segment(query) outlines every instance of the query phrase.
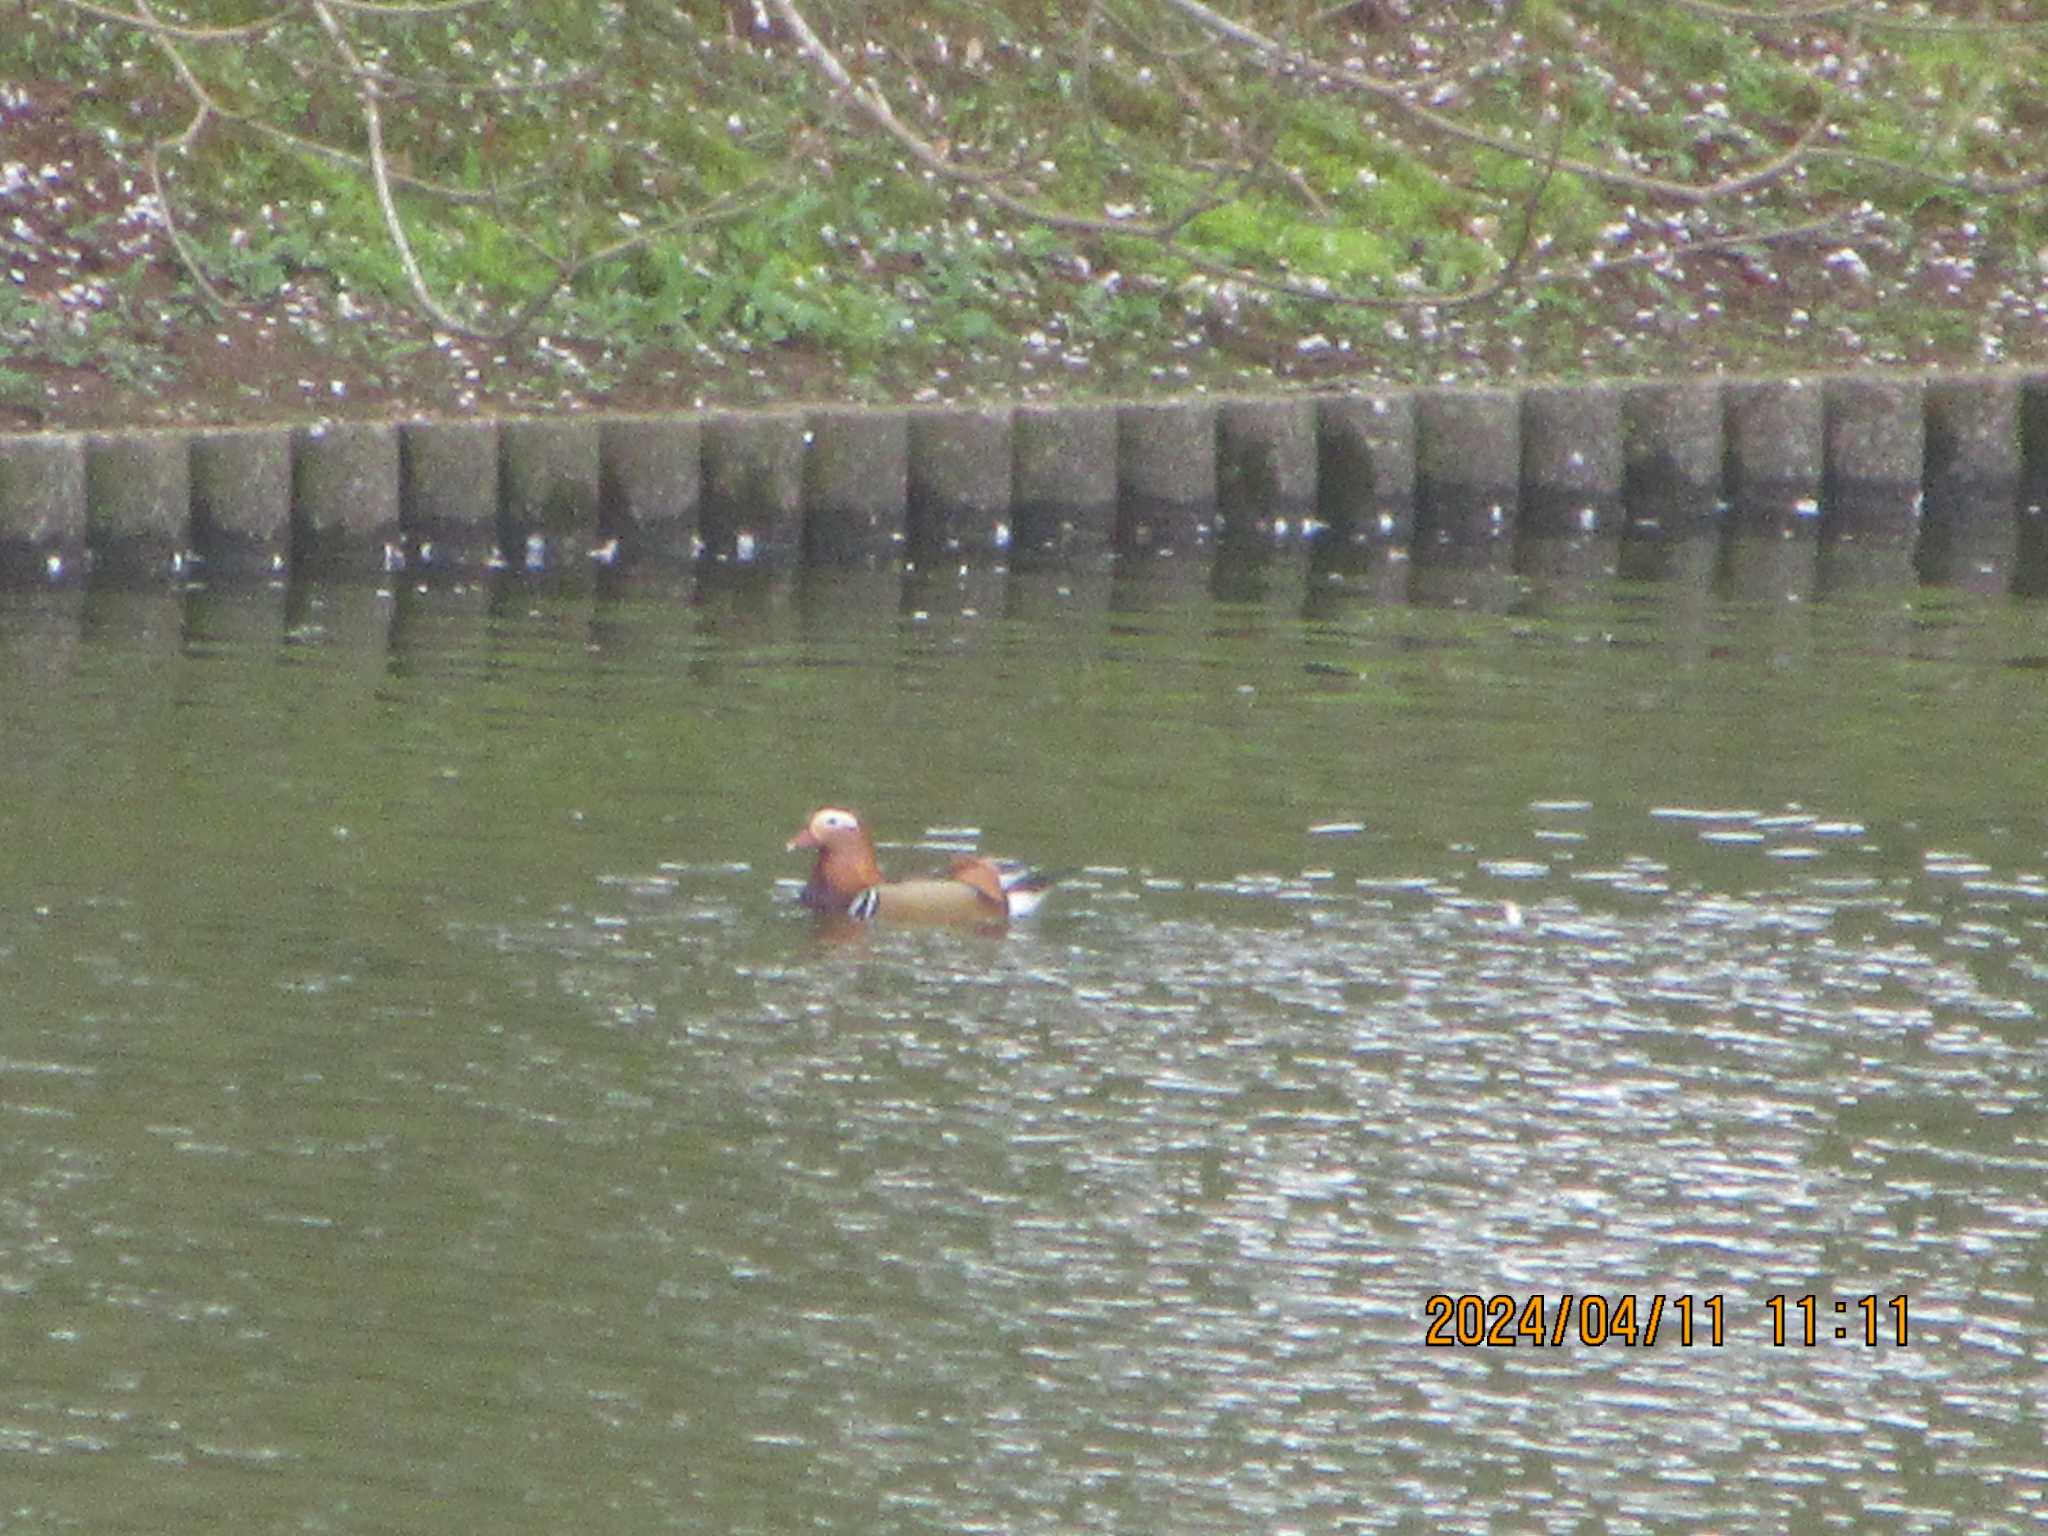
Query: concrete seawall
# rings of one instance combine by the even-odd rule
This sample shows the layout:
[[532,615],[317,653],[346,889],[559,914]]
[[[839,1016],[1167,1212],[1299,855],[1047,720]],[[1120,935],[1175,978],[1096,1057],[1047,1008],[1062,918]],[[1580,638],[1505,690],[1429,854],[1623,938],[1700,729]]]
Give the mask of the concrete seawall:
[[1592,562],[1654,576],[1669,545],[1706,538],[1756,555],[1791,580],[1906,579],[2028,594],[2048,589],[2048,373],[1625,382],[1093,404],[783,410],[0,436],[0,583],[18,587],[383,573],[560,572],[612,566],[797,568],[1064,563],[1109,551],[1142,557],[1301,546],[1332,572],[1402,566],[1419,573],[1565,575]]

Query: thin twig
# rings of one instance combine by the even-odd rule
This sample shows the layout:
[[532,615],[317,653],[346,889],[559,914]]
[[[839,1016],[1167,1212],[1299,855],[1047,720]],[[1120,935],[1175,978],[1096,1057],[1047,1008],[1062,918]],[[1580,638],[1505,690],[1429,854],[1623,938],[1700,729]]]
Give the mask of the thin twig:
[[62,0],[63,4],[80,12],[120,23],[158,37],[173,37],[195,42],[242,41],[267,32],[293,16],[289,8],[253,22],[223,28],[201,28],[162,21],[147,5],[142,5],[140,14],[95,4],[88,0]]
[[469,82],[450,80],[438,80],[400,74],[377,65],[371,65],[368,70],[375,75],[387,96],[435,93],[466,94],[480,97],[542,94],[563,91],[591,84],[603,77],[599,70],[579,70],[569,74],[544,80],[501,82]]
[[[188,94],[222,122],[258,134],[295,151],[360,170],[369,170],[369,161],[360,154],[293,133],[252,114],[229,107],[207,89],[172,40],[216,41],[239,37],[246,31],[271,28],[286,16],[282,12],[248,28],[201,32],[163,22],[144,0],[137,0],[141,15],[104,9],[81,0],[62,0],[67,4],[129,25],[151,36],[171,61]],[[394,169],[390,174],[397,185],[456,204],[480,204],[488,200],[488,194],[436,182]]]
[[369,0],[326,0],[327,4],[354,12],[373,16],[408,17],[430,16],[479,8],[497,3],[497,0],[419,0],[415,3],[373,3]]
[[166,234],[181,264],[196,286],[209,313],[217,320],[226,320],[233,307],[207,277],[199,254],[184,237],[177,220],[173,203],[161,169],[159,150],[184,141],[198,130],[207,117],[207,108],[200,106],[185,133],[172,140],[144,143],[144,158]]
[[908,153],[914,161],[940,179],[969,188],[999,208],[1051,230],[1090,235],[1118,235],[1163,242],[1194,214],[1185,213],[1170,225],[1085,216],[1035,204],[1004,189],[993,174],[960,165],[901,122],[879,91],[856,83],[839,59],[819,38],[792,0],[765,0],[797,40],[802,53],[844,99]]
[[[195,109],[191,119],[180,133],[161,141],[145,141],[145,162],[167,237],[177,257],[196,286],[209,313],[217,320],[226,318],[231,307],[208,278],[199,255],[180,229],[174,204],[160,164],[160,149],[185,149],[195,142],[216,109],[167,32],[159,29],[153,34],[156,45],[166,54],[195,97]],[[157,20],[147,0],[136,0],[146,24]]]
[[1327,287],[1264,276],[1216,262],[1182,249],[1179,254],[1201,269],[1263,290],[1341,308],[1365,310],[1466,308],[1494,299],[1518,284],[1527,255],[1534,245],[1537,216],[1543,200],[1560,165],[1564,126],[1560,119],[1552,138],[1551,148],[1541,172],[1523,201],[1517,236],[1501,269],[1491,278],[1456,291],[1388,295],[1361,295],[1332,292]]
[[436,323],[452,331],[465,329],[464,323],[444,307],[431,292],[409,241],[392,192],[383,137],[380,90],[375,76],[366,71],[331,9],[332,0],[307,0],[335,48],[358,81],[373,186],[384,222],[417,303]]
[[[566,263],[558,263],[556,274],[542,288],[524,300],[503,329],[487,333],[463,327],[463,334],[491,343],[507,342],[523,332],[554,296],[588,270],[606,262],[615,261],[652,242],[687,229],[725,221],[756,209],[765,198],[765,190],[761,196],[738,200],[736,195],[646,229]],[[530,239],[524,243],[539,249]]]
[[[222,119],[302,153],[362,172],[370,169],[370,162],[365,156],[292,133],[251,115],[223,108],[216,102],[213,109]],[[389,168],[390,179],[397,186],[459,205],[481,205],[492,201],[493,194],[431,181],[395,168]],[[524,188],[535,184],[540,178],[521,178],[514,186]]]
[[1809,7],[1782,11],[1763,11],[1716,3],[1712,0],[1672,0],[1682,8],[1716,21],[1751,26],[1798,26],[1848,16],[1861,25],[1897,31],[1902,30],[1926,33],[1986,33],[2019,32],[2048,28],[2048,18],[2008,21],[1915,17],[1892,14],[1870,6],[1867,0],[1838,0]]
[[901,123],[878,92],[857,85],[843,65],[810,27],[793,0],[767,0],[811,62],[862,114],[907,150],[916,161],[941,178],[965,185],[1003,210],[1061,232],[1145,239],[1171,250],[1199,270],[1265,290],[1343,307],[1374,308],[1459,307],[1491,298],[1514,283],[1533,240],[1536,211],[1562,160],[1563,125],[1560,120],[1541,172],[1525,204],[1518,238],[1503,269],[1487,282],[1454,292],[1392,296],[1348,295],[1289,279],[1272,277],[1203,255],[1179,243],[1179,237],[1190,222],[1230,199],[1221,190],[1235,168],[1243,181],[1257,174],[1263,163],[1256,155],[1248,166],[1226,169],[1213,177],[1209,191],[1172,217],[1156,222],[1091,218],[1036,205],[1005,190],[985,174],[962,168]]
[[1680,246],[1666,245],[1608,260],[1585,264],[1577,269],[1549,274],[1552,281],[1589,281],[1627,268],[1658,265],[1733,248],[1791,243],[1844,231],[1852,222],[1850,215],[1838,213],[1778,229],[1740,231],[1696,240]]
[[1936,186],[1977,196],[2011,197],[2048,184],[2048,170],[2007,177],[1997,177],[1975,172],[1958,175],[1936,171],[1923,164],[1903,161],[1852,148],[1823,145],[1811,151],[1812,156],[1872,166],[1894,175],[1914,177]]
[[[1228,42],[1273,63],[1330,83],[1362,91],[1425,127],[1447,137],[1519,159],[1534,160],[1540,153],[1527,144],[1478,129],[1409,99],[1404,90],[1351,64],[1329,64],[1225,17],[1199,0],[1162,0],[1166,4]],[[1559,160],[1559,168],[1581,177],[1681,203],[1700,204],[1739,195],[1781,177],[1799,163],[1828,120],[1824,112],[1806,127],[1787,151],[1744,172],[1704,185],[1674,181],[1571,158]]]
[[879,90],[856,82],[839,59],[816,34],[792,0],[767,0],[770,9],[782,20],[796,40],[803,55],[856,107],[926,168],[950,180],[973,184],[987,180],[986,174],[971,171],[955,163],[902,123]]

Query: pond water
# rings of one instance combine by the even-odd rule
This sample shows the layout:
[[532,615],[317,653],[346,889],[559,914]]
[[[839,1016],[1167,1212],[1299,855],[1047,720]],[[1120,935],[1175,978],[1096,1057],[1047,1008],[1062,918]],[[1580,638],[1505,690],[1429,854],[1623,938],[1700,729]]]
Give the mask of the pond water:
[[[2047,608],[1916,587],[1752,598],[1691,581],[1498,584],[1488,609],[1399,605],[1281,563],[1215,573],[1164,563],[1022,574],[739,576],[711,583],[16,594],[0,603],[0,1530],[23,1531],[1372,1531],[2015,1530],[2048,1517],[2048,1115]],[[821,802],[858,805],[906,872],[962,841],[1068,872],[1041,915],[1004,938],[910,930],[828,942],[790,902],[805,865],[782,844]]]

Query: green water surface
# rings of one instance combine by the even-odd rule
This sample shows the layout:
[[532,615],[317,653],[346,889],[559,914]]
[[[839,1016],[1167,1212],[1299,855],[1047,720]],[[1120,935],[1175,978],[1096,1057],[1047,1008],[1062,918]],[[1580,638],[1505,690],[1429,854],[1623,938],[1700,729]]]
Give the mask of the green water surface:
[[[733,577],[726,581],[9,595],[0,624],[0,1531],[988,1531],[2005,1530],[2041,1520],[2047,1282],[2048,609],[1927,589],[1747,596],[1684,583],[1503,584],[1477,608],[1393,605],[1280,560],[1242,581],[1191,568]],[[1065,872],[1043,915],[1005,939],[912,931],[830,942],[790,902],[805,865],[782,844],[824,802],[857,805],[906,873],[964,842]],[[1723,1340],[1429,1348],[1434,1295],[1724,1297]],[[1836,1341],[1834,1300],[1907,1296],[1908,1342]],[[1768,1297],[1819,1296],[1816,1345],[1773,1342]]]

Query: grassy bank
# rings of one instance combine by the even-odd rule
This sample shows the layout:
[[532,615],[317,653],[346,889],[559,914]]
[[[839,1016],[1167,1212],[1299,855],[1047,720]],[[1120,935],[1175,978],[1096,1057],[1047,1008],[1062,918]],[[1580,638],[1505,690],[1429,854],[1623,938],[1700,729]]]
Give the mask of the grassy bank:
[[0,30],[0,427],[813,400],[1140,393],[1593,374],[2048,362],[2048,6],[1956,0],[1904,10],[1850,3],[1798,24],[1691,3],[1374,0],[1339,6],[1240,0],[1214,10],[1145,0],[948,0],[916,5],[817,0],[800,14],[878,112],[836,94],[785,11],[745,0],[547,0],[390,10],[318,1],[278,14],[260,0],[191,0],[118,17],[139,0],[27,0]]

